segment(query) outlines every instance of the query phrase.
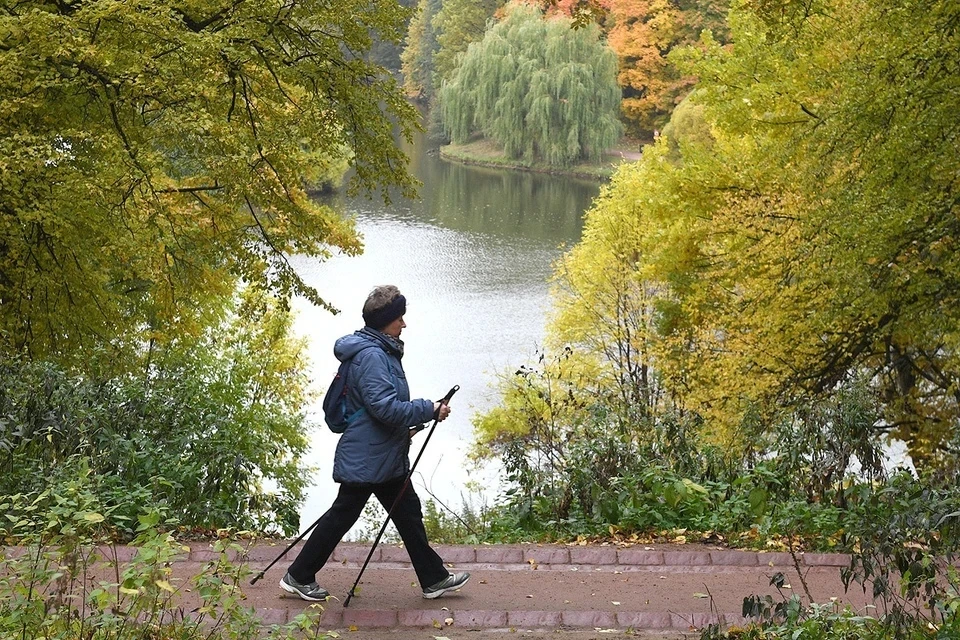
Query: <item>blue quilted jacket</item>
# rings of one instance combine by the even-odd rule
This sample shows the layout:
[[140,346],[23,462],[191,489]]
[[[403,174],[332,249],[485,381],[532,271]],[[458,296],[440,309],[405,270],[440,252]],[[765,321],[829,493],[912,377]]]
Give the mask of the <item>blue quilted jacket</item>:
[[361,407],[365,408],[351,422],[341,436],[337,446],[334,460],[333,477],[336,482],[350,484],[377,484],[404,477],[409,471],[409,428],[432,419],[434,408],[432,400],[422,399],[410,400],[409,387],[401,364],[402,345],[380,332],[367,327],[336,340],[333,352],[339,361],[351,360],[348,378],[348,414]]

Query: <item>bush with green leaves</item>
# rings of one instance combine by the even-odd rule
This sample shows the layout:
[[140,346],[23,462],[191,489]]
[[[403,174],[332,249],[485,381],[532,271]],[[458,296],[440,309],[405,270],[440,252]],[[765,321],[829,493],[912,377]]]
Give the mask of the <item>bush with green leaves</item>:
[[141,504],[162,504],[177,516],[182,526],[207,530],[225,527],[295,532],[299,521],[297,510],[309,477],[300,460],[309,443],[304,407],[308,395],[301,343],[289,338],[290,316],[259,293],[249,290],[238,301],[232,316],[199,339],[154,349],[140,374],[122,374],[99,378],[62,368],[54,363],[0,356],[0,496],[39,491],[46,487],[66,487],[81,469],[88,471],[92,486],[103,501],[128,523]]
[[[546,536],[560,538],[605,534],[613,527],[622,533],[683,529],[720,534],[738,544],[762,545],[768,542],[802,541],[807,547],[830,550],[843,547],[842,533],[850,520],[860,517],[875,486],[884,486],[877,406],[862,381],[855,380],[780,417],[775,424],[760,424],[759,416],[747,415],[741,430],[757,434],[749,448],[725,451],[708,440],[696,416],[673,411],[649,412],[601,390],[586,392],[567,372],[576,372],[576,364],[565,354],[554,362],[542,355],[538,367],[523,366],[503,380],[505,405],[478,419],[478,431],[486,437],[486,449],[499,455],[509,483],[491,525],[492,535],[501,537]],[[859,472],[852,473],[852,462],[859,462]]]
[[799,598],[794,597],[777,603],[771,599],[750,599],[754,605],[750,612],[761,620],[741,627],[737,626],[725,628],[715,624],[702,629],[700,640],[894,640],[894,636],[875,618],[854,611],[848,607],[841,607],[833,603],[821,605],[813,604],[807,607],[799,603]]
[[[781,590],[781,599],[777,600],[772,596],[749,596],[744,599],[742,614],[750,621],[746,624],[729,626],[723,623],[710,624],[701,630],[700,640],[955,640],[960,634],[960,597],[953,591],[945,600],[942,614],[935,623],[921,617],[894,618],[883,614],[871,607],[859,612],[848,605],[842,606],[835,601],[828,603],[804,603],[796,592],[786,597]],[[771,579],[771,584],[782,586],[782,573]]]
[[100,502],[89,474],[79,476],[60,493],[48,490],[36,495],[9,495],[0,506],[8,518],[0,523],[0,533],[18,540],[18,547],[0,547],[0,638],[21,638],[119,640],[130,638],[167,638],[181,640],[252,640],[264,637],[265,629],[273,639],[287,640],[306,637],[327,638],[317,627],[321,609],[309,609],[285,625],[266,625],[252,607],[245,606],[241,585],[252,572],[243,564],[244,548],[235,538],[220,538],[212,544],[217,556],[186,582],[180,582],[172,576],[171,562],[183,556],[185,549],[168,531],[176,526],[165,509],[147,506],[135,515],[134,558],[121,561],[112,543],[117,525],[125,527],[131,523],[116,521],[116,510]]
[[881,604],[885,618],[896,629],[908,629],[919,619],[933,626],[954,625],[953,629],[960,629],[957,613],[960,608],[960,572],[956,566],[960,555],[960,490],[954,481],[937,486],[903,472],[872,492],[861,488],[859,499],[862,505],[856,518],[850,517],[844,523],[845,544],[855,549],[850,566],[841,574],[848,588],[858,587],[870,592]]

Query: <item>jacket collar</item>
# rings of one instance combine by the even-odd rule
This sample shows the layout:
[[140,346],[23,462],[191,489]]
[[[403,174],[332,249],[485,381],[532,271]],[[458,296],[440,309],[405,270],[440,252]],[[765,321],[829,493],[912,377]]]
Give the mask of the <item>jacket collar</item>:
[[398,359],[402,358],[404,351],[404,342],[398,338],[394,338],[377,330],[370,327],[365,327],[358,332],[362,335],[378,343],[389,353],[393,353]]

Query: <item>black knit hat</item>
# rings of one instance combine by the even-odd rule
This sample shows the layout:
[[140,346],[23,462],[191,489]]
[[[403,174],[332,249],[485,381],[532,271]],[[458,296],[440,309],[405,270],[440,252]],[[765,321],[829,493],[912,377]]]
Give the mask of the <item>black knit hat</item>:
[[404,315],[406,310],[406,298],[401,294],[395,297],[391,302],[381,308],[363,313],[363,318],[365,325],[377,330],[381,330],[398,318]]

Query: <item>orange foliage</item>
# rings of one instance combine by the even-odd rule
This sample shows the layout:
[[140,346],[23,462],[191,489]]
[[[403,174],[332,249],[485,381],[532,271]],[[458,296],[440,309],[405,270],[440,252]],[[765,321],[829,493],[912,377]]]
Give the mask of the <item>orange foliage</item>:
[[634,130],[651,131],[668,117],[677,101],[693,82],[679,77],[664,57],[683,37],[684,14],[667,0],[616,0],[611,8],[610,17],[613,24],[608,34],[608,42],[617,53],[620,65],[619,83],[624,92],[622,110],[625,118]]
[[[672,0],[517,0],[538,7],[547,15],[562,14],[580,20],[595,20],[606,32],[609,44],[618,55],[620,71],[618,81],[623,91],[622,115],[631,135],[643,136],[664,125],[676,104],[692,89],[695,79],[683,77],[666,61],[666,55],[675,47],[692,43],[703,28],[722,29],[724,0],[702,4],[698,10],[682,11]],[[721,17],[702,15],[698,12],[707,9]]]
[[549,15],[562,14],[569,17],[574,17],[580,15],[586,15],[601,16],[607,14],[616,0],[520,0],[528,4],[536,6],[542,10],[545,15]]

